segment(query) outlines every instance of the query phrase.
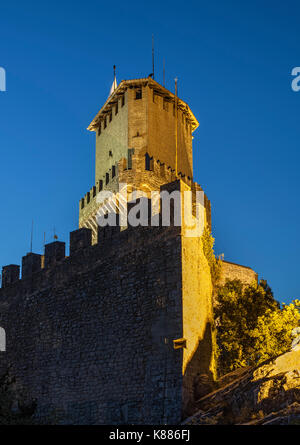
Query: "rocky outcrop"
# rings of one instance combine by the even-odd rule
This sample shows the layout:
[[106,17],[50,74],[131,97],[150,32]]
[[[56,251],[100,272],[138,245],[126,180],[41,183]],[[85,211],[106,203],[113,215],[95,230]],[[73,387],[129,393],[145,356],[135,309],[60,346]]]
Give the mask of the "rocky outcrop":
[[186,420],[183,424],[210,425],[230,424],[259,425],[282,424],[287,425],[300,424],[300,350],[294,350],[262,364],[256,368],[244,368],[222,377],[219,382],[219,389],[203,397],[197,401],[198,412]]

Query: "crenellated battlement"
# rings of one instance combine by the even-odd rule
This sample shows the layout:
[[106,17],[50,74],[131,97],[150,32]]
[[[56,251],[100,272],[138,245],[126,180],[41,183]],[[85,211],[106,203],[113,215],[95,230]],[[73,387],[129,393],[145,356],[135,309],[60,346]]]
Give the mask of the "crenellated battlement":
[[[157,158],[155,158],[148,153],[144,155],[135,155],[133,150],[128,149],[128,158],[123,158],[109,169],[103,177],[98,179],[95,186],[92,187],[80,201],[80,208],[83,209],[91,203],[92,199],[96,197],[97,193],[107,190],[117,192],[119,182],[125,182],[133,184],[135,183],[139,184],[139,179],[137,175],[142,173],[146,176],[142,179],[150,179],[155,176],[158,181],[163,183],[176,181],[175,169],[173,167],[162,162]],[[180,179],[190,186],[202,190],[201,186],[194,182],[192,178],[179,171],[177,175],[177,179]]]
[[[97,234],[98,234],[96,246],[101,246],[101,259],[103,260],[106,250],[110,250],[112,245],[117,246],[120,248],[128,249],[129,241],[132,236],[137,237],[140,229],[143,233],[148,230],[147,234],[153,236],[157,233],[165,231],[173,227],[175,218],[171,211],[170,220],[170,227],[163,226],[161,208],[156,217],[156,225],[152,227],[153,205],[150,199],[143,197],[131,202],[127,202],[127,220],[126,227],[121,227],[118,212],[114,216],[116,221],[116,225],[112,226],[108,224],[102,227],[98,225]],[[84,227],[70,233],[70,256],[66,257],[66,242],[56,241],[45,245],[44,255],[33,253],[29,253],[22,258],[22,266],[21,279],[25,280],[34,278],[34,281],[38,277],[37,282],[37,286],[44,286],[46,282],[49,275],[53,269],[62,264],[66,265],[73,256],[80,255],[87,255],[91,252],[90,248],[93,247],[92,238],[92,229]],[[16,286],[20,280],[20,265],[3,266],[2,273],[2,288],[5,289]],[[144,205],[149,209],[146,222],[142,217],[137,227],[132,225],[129,217],[131,209],[136,205]],[[172,184],[168,184],[160,188],[165,190],[174,188],[180,191],[181,189],[180,181],[176,181]],[[175,226],[179,234],[182,228]],[[108,221],[110,218],[110,214],[106,215]],[[41,276],[37,274],[44,272]],[[95,250],[99,255],[99,250]],[[87,253],[83,252],[87,249]]]
[[[125,184],[127,188],[127,202],[131,199],[133,192],[144,193],[150,198],[152,192],[159,191],[162,185],[174,182],[177,178],[185,183],[195,195],[197,191],[203,191],[202,187],[198,184],[190,177],[180,172],[176,175],[173,167],[164,163],[147,153],[144,155],[135,155],[133,150],[129,150],[127,159],[123,158],[107,172],[103,178],[98,180],[95,186],[80,200],[79,219],[79,227],[87,227],[93,229],[93,241],[96,242],[97,234],[97,228],[96,219],[101,205],[98,200],[98,194],[102,192],[111,192],[115,194],[119,194],[121,189]],[[207,222],[211,228],[211,211],[210,202],[205,194],[205,205]]]
[[[126,222],[122,224],[118,211],[106,213],[103,217],[104,225],[97,224],[97,242],[93,244],[93,230],[87,227],[83,227],[70,233],[70,256],[66,258],[66,242],[56,241],[45,245],[44,255],[33,253],[29,253],[22,258],[22,272],[21,276],[22,280],[31,279],[44,270],[46,278],[57,265],[68,262],[74,255],[83,254],[84,249],[89,249],[94,245],[101,246],[101,256],[103,257],[105,250],[114,243],[114,245],[123,244],[118,248],[127,249],[128,247],[127,243],[132,236],[137,236],[139,230],[143,230],[150,236],[155,236],[155,234],[175,227],[179,234],[184,232],[183,195],[189,189],[195,198],[195,190],[200,191],[201,187],[194,183],[194,188],[190,190],[190,187],[180,179],[160,186],[160,194],[166,192],[171,193],[178,190],[180,199],[179,206],[177,206],[173,198],[166,202],[169,207],[169,215],[165,214],[166,210],[162,204],[162,198],[160,198],[160,204],[157,206],[157,200],[153,200],[144,196],[138,198],[131,201],[127,201],[127,206],[125,214]],[[20,266],[16,265],[3,266],[2,277],[2,288],[6,288],[17,285],[20,278]],[[141,214],[137,221],[133,224],[130,216],[132,210],[136,205],[140,214],[142,209],[146,209],[145,214]],[[192,217],[195,219],[195,207],[191,208]],[[43,285],[43,278],[38,280],[38,285]],[[133,167],[139,165],[134,159],[133,161]],[[150,174],[155,174],[155,170],[149,170]],[[129,171],[124,167],[121,172]],[[179,221],[175,212],[179,212]],[[111,225],[110,221],[115,221],[115,225]]]
[[[2,287],[0,290],[0,304],[6,296],[15,295],[20,291],[22,295],[48,288],[54,288],[62,286],[72,277],[77,275],[81,275],[89,270],[92,264],[95,266],[99,263],[105,263],[106,259],[113,257],[116,255],[122,256],[121,252],[125,250],[127,256],[132,249],[136,249],[143,245],[147,242],[151,243],[151,237],[160,237],[173,236],[180,233],[180,228],[172,226],[168,227],[143,227],[141,226],[127,230],[121,232],[117,226],[113,228],[109,226],[101,229],[101,237],[99,237],[99,243],[92,245],[92,233],[91,229],[81,228],[70,233],[70,256],[63,256],[63,249],[66,243],[60,243],[59,249],[56,241],[45,246],[48,261],[43,267],[42,263],[29,273],[27,265],[30,256],[41,255],[33,254],[29,254],[22,258],[23,267],[20,275],[20,266],[16,265],[4,266],[2,269],[2,276],[6,278],[2,282]],[[8,282],[8,270],[11,274]]]

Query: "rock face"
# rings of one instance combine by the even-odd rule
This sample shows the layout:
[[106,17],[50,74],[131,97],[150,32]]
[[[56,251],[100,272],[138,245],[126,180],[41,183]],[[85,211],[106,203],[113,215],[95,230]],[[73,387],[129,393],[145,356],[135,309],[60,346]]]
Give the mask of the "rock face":
[[264,425],[279,424],[287,425],[300,424],[300,350],[294,350],[267,362],[256,368],[244,368],[226,375],[219,380],[219,389],[209,394],[197,401],[198,412],[186,420],[184,424],[196,424],[200,425],[211,424],[217,425],[226,424]]

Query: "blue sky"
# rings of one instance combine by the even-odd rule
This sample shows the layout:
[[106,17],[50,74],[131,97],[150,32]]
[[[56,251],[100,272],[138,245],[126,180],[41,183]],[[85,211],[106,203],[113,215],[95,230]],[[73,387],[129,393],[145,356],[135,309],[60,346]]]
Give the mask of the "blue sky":
[[156,50],[156,80],[162,81],[163,57],[166,61],[166,86],[173,91],[175,76],[179,77],[179,94],[190,106],[201,124],[194,135],[194,179],[202,185],[212,203],[213,230],[216,238],[216,253],[224,253],[227,260],[251,266],[270,283],[277,299],[287,302],[300,294],[299,271],[299,190],[300,93],[291,90],[291,68],[300,65],[299,30],[300,8],[296,1],[171,1],[138,2],[64,1],[19,1],[2,3],[0,19],[0,66],[5,68],[7,75],[7,92],[0,92],[1,206],[0,235],[0,265],[18,263],[29,250],[31,221],[35,220],[34,251],[42,252],[44,231],[48,242],[52,241],[54,226],[60,239],[68,241],[69,232],[78,227],[78,201],[94,183],[94,135],[85,129],[107,97],[112,81],[112,65],[117,64],[117,80],[147,76],[151,71],[151,34],[155,34]]

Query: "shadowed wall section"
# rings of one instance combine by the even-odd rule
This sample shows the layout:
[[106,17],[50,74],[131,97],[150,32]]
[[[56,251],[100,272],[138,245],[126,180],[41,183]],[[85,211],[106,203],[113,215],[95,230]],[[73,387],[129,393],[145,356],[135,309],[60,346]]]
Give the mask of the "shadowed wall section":
[[7,352],[0,355],[0,374],[11,366],[11,372],[33,399],[38,400],[38,416],[48,419],[54,409],[60,423],[84,424],[151,423],[177,423],[181,420],[182,351],[173,349],[173,339],[182,336],[181,286],[181,237],[177,227],[165,228],[145,228],[129,229],[101,242],[101,244],[73,251],[72,255],[57,262],[54,267],[47,268],[0,290],[0,326],[5,329],[7,336]]
[[[70,257],[64,257],[65,243],[54,242],[46,246],[47,260],[43,269],[23,269],[21,281],[16,266],[6,270],[14,272],[14,279],[6,282],[0,293],[0,326],[5,329],[7,336],[7,353],[0,355],[0,372],[4,373],[9,366],[12,373],[32,398],[38,400],[38,416],[45,419],[54,411],[58,416],[58,423],[85,424],[179,424],[187,404],[194,400],[193,388],[199,369],[207,374],[213,374],[213,363],[211,341],[211,283],[209,267],[202,251],[201,237],[186,237],[189,225],[174,226],[174,219],[171,214],[172,225],[168,227],[131,227],[120,232],[120,227],[99,227],[98,244],[92,245],[91,230],[83,228],[71,233]],[[180,192],[180,212],[184,212],[184,192],[191,189],[188,185],[179,180],[165,185],[161,189]],[[174,341],[184,338],[186,348],[175,348]],[[31,257],[24,257],[23,264],[31,263]]]

